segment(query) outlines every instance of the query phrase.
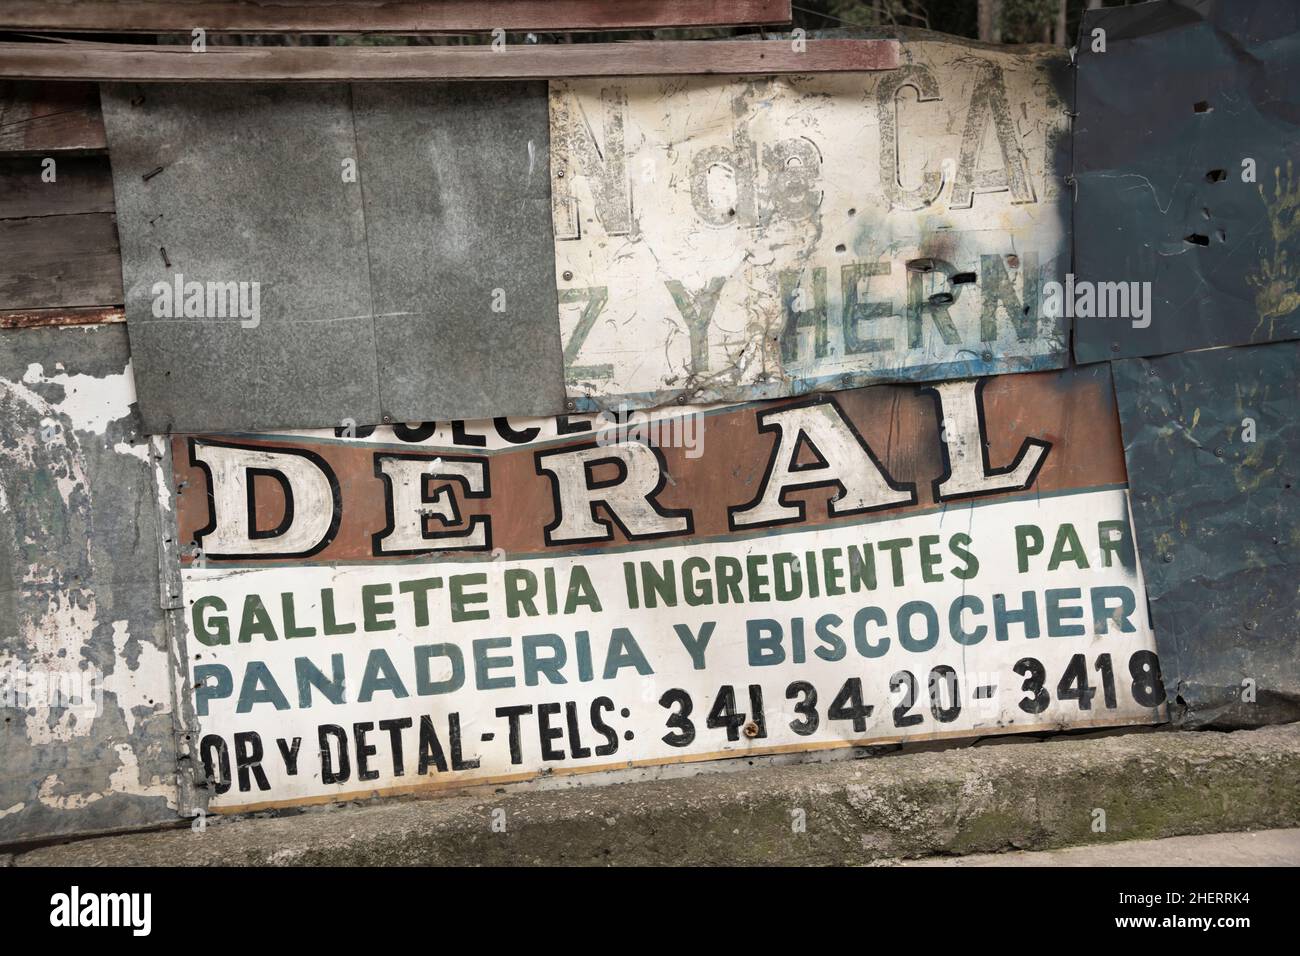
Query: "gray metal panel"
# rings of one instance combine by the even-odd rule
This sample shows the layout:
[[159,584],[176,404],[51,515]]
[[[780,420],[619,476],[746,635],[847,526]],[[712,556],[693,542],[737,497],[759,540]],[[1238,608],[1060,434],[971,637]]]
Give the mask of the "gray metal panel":
[[[58,835],[130,828],[176,819],[176,762],[171,665],[165,617],[159,602],[159,540],[173,534],[170,515],[161,520],[154,460],[135,407],[125,326],[114,324],[71,329],[48,328],[0,331],[0,502],[0,704],[0,844]],[[52,679],[90,682],[78,688],[72,683],[62,703],[45,696]],[[88,690],[96,710],[83,710],[78,690]]]
[[[281,88],[206,86],[104,87],[103,104],[109,134],[123,256],[127,313],[141,405],[147,430],[247,430],[299,424],[336,424],[346,418],[371,421],[379,417],[364,222],[359,185],[342,181],[342,161],[356,156],[347,85]],[[173,283],[176,273],[196,282],[259,282],[261,319],[256,327],[243,327],[239,318],[156,318],[152,309],[155,282]]]
[[[241,431],[421,420],[562,412],[564,400],[550,221],[546,92],[543,84],[332,85],[281,88],[259,85],[103,87],[123,248],[127,314],[144,423],[149,431]],[[178,273],[188,282],[258,282],[260,319],[156,316],[155,282],[174,283]]]
[[[1295,376],[1300,360],[1300,343],[1280,343],[1113,362],[1136,531],[1166,686],[1170,689],[1171,717],[1189,725],[1247,726],[1300,719],[1300,588],[1300,512],[1296,500],[1297,463],[1300,459],[1300,405]],[[1254,681],[1254,703],[1248,699],[1246,680]]]
[[359,84],[352,87],[368,230],[383,410],[396,421],[550,414],[565,408],[550,204],[547,93],[546,83],[484,83],[480,84]]
[[[1180,0],[1088,11],[1080,37],[1074,148],[1077,195],[1074,220],[1077,279],[1095,282],[1150,281],[1153,300],[1150,327],[1135,329],[1129,319],[1076,318],[1075,357],[1083,362],[1300,337],[1300,295],[1296,294],[1300,238],[1300,7],[1291,0]],[[1256,182],[1243,182],[1243,159],[1254,160]],[[1105,52],[1093,52],[1093,30],[1105,30]]]

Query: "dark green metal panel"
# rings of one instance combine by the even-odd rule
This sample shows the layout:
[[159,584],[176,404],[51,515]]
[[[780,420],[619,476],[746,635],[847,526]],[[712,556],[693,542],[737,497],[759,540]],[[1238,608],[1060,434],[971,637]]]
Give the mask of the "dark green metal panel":
[[[1074,163],[1077,191],[1074,220],[1075,274],[1079,282],[1149,282],[1153,301],[1147,327],[1138,327],[1128,318],[1077,317],[1075,323],[1074,354],[1079,362],[1170,353],[1218,345],[1238,345],[1300,337],[1300,100],[1300,5],[1291,0],[1172,0],[1090,11],[1084,18],[1078,52]],[[1104,31],[1105,52],[1094,51],[1096,29]]]
[[1296,380],[1300,343],[1290,342],[1115,362],[1113,366],[1138,543],[1172,717],[1189,725],[1249,726],[1300,719],[1300,521],[1296,484],[1300,463],[1300,403]]

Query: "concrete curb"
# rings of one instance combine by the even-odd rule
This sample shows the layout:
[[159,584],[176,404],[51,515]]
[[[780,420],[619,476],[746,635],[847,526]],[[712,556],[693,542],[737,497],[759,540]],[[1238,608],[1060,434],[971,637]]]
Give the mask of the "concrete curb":
[[[259,819],[219,819],[201,833],[179,830],[91,839],[17,854],[11,865],[273,865],[766,864],[863,864],[879,860],[1066,846],[1300,825],[1300,724],[1231,733],[1138,733],[1094,739],[1063,739],[794,766],[593,788],[377,803]],[[1093,832],[1097,809],[1105,812],[1106,832]],[[504,821],[504,832],[493,831],[493,820]],[[795,830],[800,810],[806,829]]]

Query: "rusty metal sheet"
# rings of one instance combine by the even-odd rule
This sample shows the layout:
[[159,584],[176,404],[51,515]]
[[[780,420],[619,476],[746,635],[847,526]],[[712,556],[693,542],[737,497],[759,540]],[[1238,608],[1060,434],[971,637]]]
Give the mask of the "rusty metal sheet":
[[564,399],[548,221],[546,92],[541,85],[484,86],[307,84],[301,87],[160,85],[103,87],[121,236],[127,315],[145,425],[150,432],[249,430],[560,411]]
[[421,424],[356,431],[172,437],[187,649],[203,761],[215,810],[238,810],[693,761],[858,747],[878,743],[1163,720],[1164,694],[1129,525],[1123,456],[1108,367],[918,385],[887,385],[767,402],[631,414]]
[[552,188],[556,255],[568,395],[576,409],[778,397],[879,381],[927,380],[1063,366],[1068,358],[1064,319],[1040,311],[1042,286],[1068,269],[1068,60],[1063,53],[1006,53],[956,42],[918,40],[903,44],[904,65],[893,71],[829,76],[556,80],[551,83]]
[[1296,384],[1300,343],[1291,342],[1113,362],[1139,550],[1147,573],[1148,596],[1175,719],[1187,726],[1239,727],[1300,720],[1300,666],[1297,655],[1300,609],[1297,569],[1300,559],[1300,511],[1296,503],[1297,461],[1300,457],[1300,399]]
[[[1076,296],[1074,354],[1080,363],[1300,337],[1300,220],[1300,7],[1291,0],[1162,0],[1086,12],[1079,41],[1074,163],[1078,191],[1075,212],[1075,288],[1097,294],[1093,303]],[[1134,290],[1146,299],[1144,314],[1135,314],[1108,292],[1103,303],[1099,283]]]
[[33,328],[0,331],[0,418],[6,423],[0,441],[0,712],[0,845],[48,837],[145,826],[175,820],[178,808],[173,671],[166,622],[159,598],[160,487],[150,443],[141,430],[123,324],[71,328]]

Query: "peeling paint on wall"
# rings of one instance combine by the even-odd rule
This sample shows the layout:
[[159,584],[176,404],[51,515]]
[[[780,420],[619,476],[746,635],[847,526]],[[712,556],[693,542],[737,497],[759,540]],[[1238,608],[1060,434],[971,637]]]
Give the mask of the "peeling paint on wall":
[[6,425],[0,440],[0,654],[0,844],[47,835],[101,831],[175,819],[176,765],[169,652],[164,617],[158,601],[158,522],[150,444],[140,431],[125,331],[120,325],[4,331],[0,336],[0,413]]
[[552,81],[551,86],[552,197],[568,395],[578,408],[749,400],[883,381],[927,380],[1058,367],[1067,361],[1063,318],[1039,310],[1043,283],[1064,276],[1068,257],[1068,193],[1062,189],[1068,128],[1064,53],[1003,53],[947,42],[919,41],[903,47],[908,64],[895,71],[810,77],[709,77]]

